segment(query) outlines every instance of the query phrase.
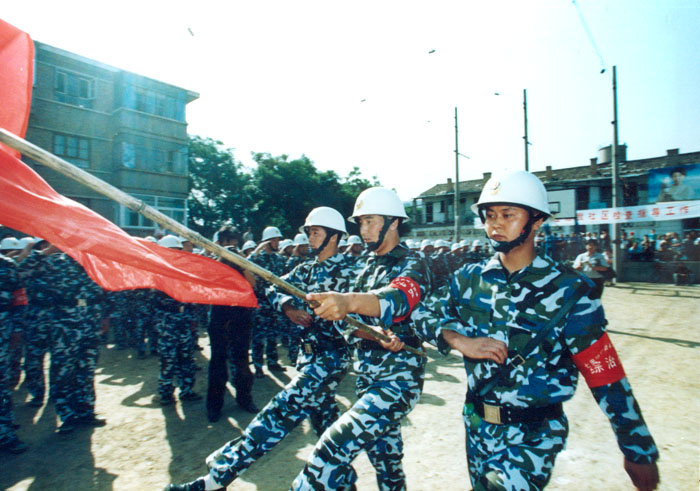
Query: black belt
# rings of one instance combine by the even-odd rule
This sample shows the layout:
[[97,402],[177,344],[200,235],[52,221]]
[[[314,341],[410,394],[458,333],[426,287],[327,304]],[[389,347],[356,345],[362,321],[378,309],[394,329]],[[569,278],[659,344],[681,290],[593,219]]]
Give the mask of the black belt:
[[349,347],[347,343],[343,340],[330,340],[326,341],[302,341],[300,348],[304,354],[310,355],[313,354],[318,354],[330,351],[338,350]]
[[563,408],[561,403],[535,407],[519,407],[508,405],[493,405],[477,400],[477,396],[472,394],[472,392],[468,392],[466,398],[466,402],[474,404],[475,409],[478,415],[485,421],[492,424],[508,424],[531,423],[538,423],[548,419],[553,419],[562,416],[563,412]]

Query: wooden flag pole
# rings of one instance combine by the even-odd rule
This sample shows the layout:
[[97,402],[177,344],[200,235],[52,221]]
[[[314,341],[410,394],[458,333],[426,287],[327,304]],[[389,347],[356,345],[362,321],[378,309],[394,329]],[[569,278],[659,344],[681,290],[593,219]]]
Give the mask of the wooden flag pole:
[[[121,204],[181,236],[211,253],[223,258],[277,286],[298,298],[306,301],[306,292],[241,256],[213,242],[161,212],[104,181],[70,163],[0,127],[0,141],[39,163],[56,171]],[[344,321],[355,328],[368,334],[378,341],[390,342],[392,338],[377,332],[367,325],[351,317],[345,317]],[[412,353],[422,356],[426,356],[423,351],[407,345],[403,348]],[[313,308],[313,303],[309,302]]]

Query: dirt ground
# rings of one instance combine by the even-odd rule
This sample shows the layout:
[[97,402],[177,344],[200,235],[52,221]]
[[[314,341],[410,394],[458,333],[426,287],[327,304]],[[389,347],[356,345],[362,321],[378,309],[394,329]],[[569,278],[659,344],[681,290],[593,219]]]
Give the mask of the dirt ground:
[[[31,446],[28,452],[18,456],[3,454],[0,458],[0,489],[24,490],[158,490],[171,481],[191,480],[205,472],[204,459],[210,452],[239,435],[253,416],[240,410],[230,396],[226,400],[225,417],[213,425],[207,422],[203,400],[164,408],[153,402],[159,365],[155,356],[139,361],[131,351],[117,351],[110,344],[102,350],[97,376],[97,411],[109,421],[106,427],[94,429],[81,429],[68,436],[55,435],[56,420],[52,405],[37,409],[26,406],[27,392],[21,385],[14,397],[19,436]],[[660,450],[661,490],[698,490],[699,477],[700,365],[700,288],[638,283],[606,288],[603,301],[610,323],[609,328],[647,422]],[[405,445],[404,463],[409,489],[425,491],[470,489],[464,451],[464,431],[460,416],[465,388],[465,374],[459,357],[453,354],[445,358],[430,348],[425,389],[418,407],[402,422]],[[558,458],[549,490],[612,490],[633,489],[622,467],[622,457],[607,421],[582,382],[575,397],[565,405],[571,428],[567,448]],[[313,430],[305,422],[240,478],[229,489],[274,491],[287,489],[315,442]],[[256,380],[255,401],[261,408],[295,373],[290,366],[285,374]],[[359,475],[358,490],[376,490],[373,469],[363,454],[354,462]],[[354,376],[348,375],[341,386],[340,401],[346,407],[353,399]],[[206,370],[197,373],[197,392],[206,393]],[[209,344],[204,336],[199,343],[206,347],[197,362],[206,369]]]

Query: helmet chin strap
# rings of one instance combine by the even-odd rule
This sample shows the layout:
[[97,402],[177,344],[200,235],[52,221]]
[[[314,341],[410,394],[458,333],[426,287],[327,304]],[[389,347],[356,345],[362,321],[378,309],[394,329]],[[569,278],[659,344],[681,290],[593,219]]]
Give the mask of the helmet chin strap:
[[[532,211],[528,209],[529,217],[519,236],[515,239],[511,241],[498,241],[489,237],[485,230],[486,237],[493,249],[498,252],[508,253],[516,247],[524,243],[530,234],[531,233],[533,224],[543,217],[539,214],[535,215]],[[485,222],[485,218],[483,208],[478,211],[483,224]]]
[[[325,248],[328,244],[332,236],[336,234],[340,236],[340,232],[326,227],[321,227],[326,231],[326,236],[323,242],[318,248],[314,248],[309,245],[309,256],[318,256]],[[310,227],[305,227],[304,230],[308,237]]]
[[382,227],[378,235],[377,241],[371,242],[367,242],[366,245],[369,251],[372,252],[376,251],[382,244],[389,229],[395,217],[391,216],[384,216],[384,222]]

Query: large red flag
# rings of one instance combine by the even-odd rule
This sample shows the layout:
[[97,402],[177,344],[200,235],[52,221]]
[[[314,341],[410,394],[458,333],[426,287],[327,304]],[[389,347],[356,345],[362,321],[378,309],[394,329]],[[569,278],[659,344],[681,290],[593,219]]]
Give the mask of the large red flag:
[[[84,206],[57,193],[34,171],[17,158],[15,152],[0,144],[0,223],[11,228],[46,239],[81,263],[90,277],[106,289],[117,290],[140,288],[156,288],[181,301],[225,305],[256,306],[257,302],[250,285],[237,271],[212,259],[176,250],[168,249],[141,239],[130,236],[117,226]],[[0,20],[0,126],[23,136],[27,123],[31,93],[33,44],[29,36]]]

